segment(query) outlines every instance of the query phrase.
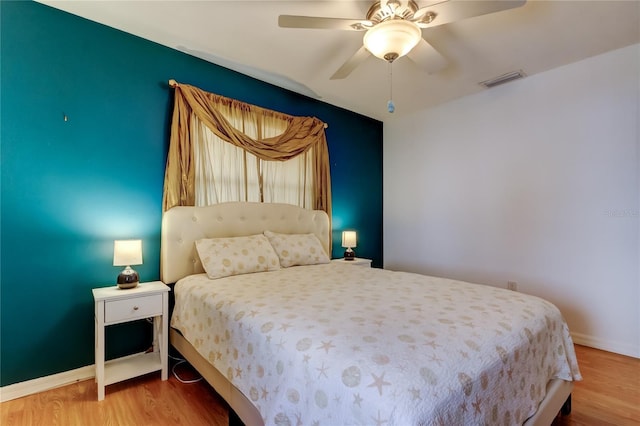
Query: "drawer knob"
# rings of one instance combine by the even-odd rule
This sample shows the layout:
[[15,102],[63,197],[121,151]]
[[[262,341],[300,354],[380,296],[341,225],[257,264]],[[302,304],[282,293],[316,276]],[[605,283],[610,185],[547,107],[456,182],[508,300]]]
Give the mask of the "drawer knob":
[[134,306],[133,309],[135,311],[136,311],[140,308],[138,306]]

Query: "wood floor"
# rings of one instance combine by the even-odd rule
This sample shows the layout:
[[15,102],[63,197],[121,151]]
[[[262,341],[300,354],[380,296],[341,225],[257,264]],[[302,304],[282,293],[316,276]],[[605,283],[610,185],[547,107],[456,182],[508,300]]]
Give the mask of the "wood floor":
[[[96,387],[92,379],[0,404],[0,425],[5,426],[103,425],[108,426],[177,425],[228,425],[227,407],[223,400],[203,381],[193,384],[181,384],[174,376],[165,382],[159,381],[159,372],[108,387],[105,401],[97,402]],[[576,345],[576,350],[584,381],[576,383],[573,394],[573,410],[570,416],[556,418],[553,426],[602,425],[640,425],[640,360]],[[179,366],[180,377],[187,379],[192,378],[194,373],[187,367]]]
[[576,383],[572,395],[572,414],[565,417],[558,417],[553,424],[554,426],[605,425],[625,426],[630,425],[640,425],[640,359],[623,356],[582,346],[575,345],[579,366],[584,380]]

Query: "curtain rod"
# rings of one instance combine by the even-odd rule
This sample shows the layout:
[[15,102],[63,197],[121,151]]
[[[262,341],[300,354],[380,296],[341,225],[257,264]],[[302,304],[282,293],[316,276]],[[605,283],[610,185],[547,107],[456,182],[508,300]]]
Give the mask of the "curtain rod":
[[[175,88],[177,85],[178,84],[176,80],[174,79],[170,79],[168,80],[168,84],[171,88]],[[324,128],[326,129],[328,128],[328,124],[327,123],[323,123]]]

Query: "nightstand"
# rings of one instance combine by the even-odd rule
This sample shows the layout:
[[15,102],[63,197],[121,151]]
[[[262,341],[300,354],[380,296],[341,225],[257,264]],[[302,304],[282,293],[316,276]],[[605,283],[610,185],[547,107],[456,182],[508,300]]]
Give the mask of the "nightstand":
[[[117,286],[98,288],[92,289],[95,305],[95,361],[98,402],[105,398],[105,386],[134,377],[156,371],[161,370],[161,380],[168,380],[168,293],[170,288],[160,281],[141,283],[133,289],[121,289]],[[128,322],[153,317],[153,350],[116,359],[105,362],[105,328],[110,325]]]
[[371,267],[372,260],[371,259],[359,258],[355,258],[354,260],[350,260],[348,261],[343,258],[338,258],[340,259],[333,259],[332,262],[343,263],[357,266],[370,267]]

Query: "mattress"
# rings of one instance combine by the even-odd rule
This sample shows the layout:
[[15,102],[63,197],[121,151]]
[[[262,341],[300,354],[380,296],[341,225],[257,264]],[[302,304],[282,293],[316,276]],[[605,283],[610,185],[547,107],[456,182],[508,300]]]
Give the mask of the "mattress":
[[533,414],[544,397],[547,383],[554,378],[570,381],[581,379],[567,325],[555,305],[536,297],[492,287],[415,274],[331,263],[234,276],[212,280],[201,274],[186,277],[177,282],[174,289],[176,302],[171,323],[198,351],[256,406],[266,424],[365,425],[497,424],[520,425]]

